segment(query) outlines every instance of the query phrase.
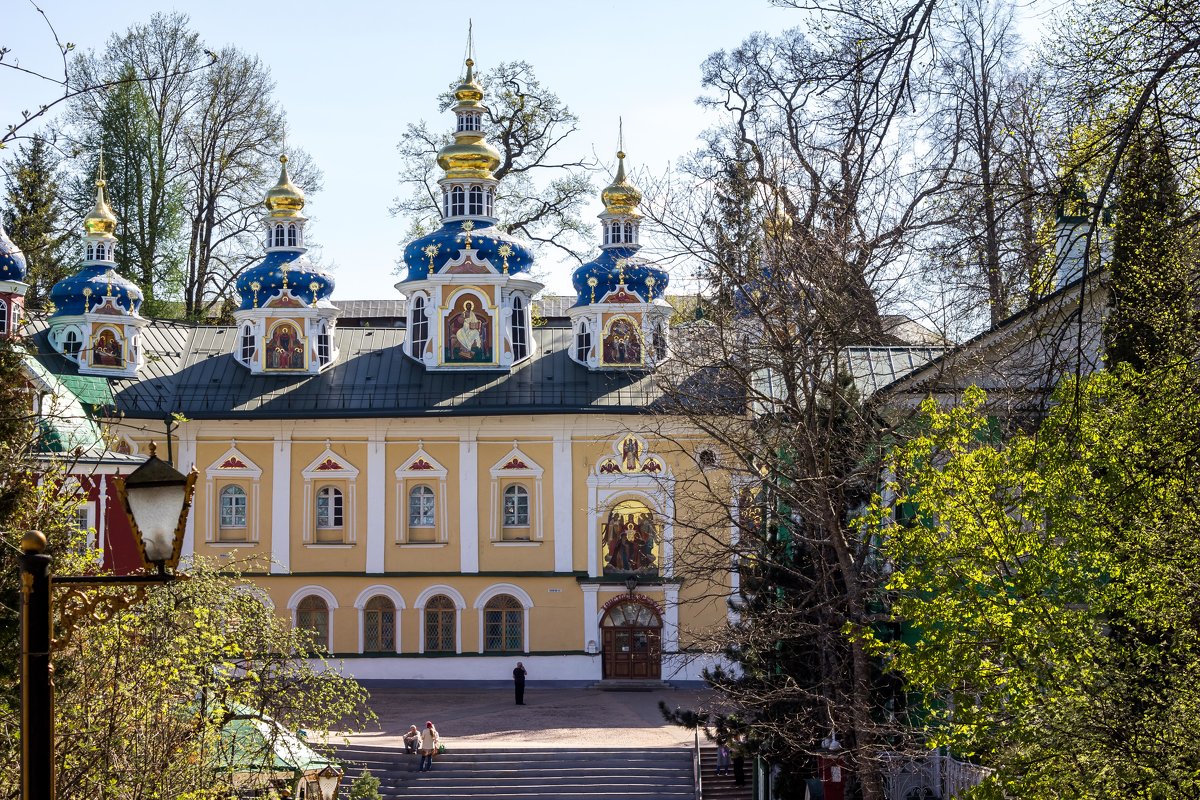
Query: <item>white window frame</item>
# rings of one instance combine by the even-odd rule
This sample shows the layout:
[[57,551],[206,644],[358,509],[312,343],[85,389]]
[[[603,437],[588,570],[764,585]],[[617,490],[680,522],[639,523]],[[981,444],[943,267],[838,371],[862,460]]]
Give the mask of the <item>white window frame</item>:
[[484,613],[487,603],[494,597],[501,595],[510,595],[520,603],[523,609],[523,654],[528,655],[531,649],[530,636],[530,610],[534,605],[532,599],[528,593],[516,585],[507,583],[498,583],[488,587],[478,596],[474,604],[478,617],[478,653],[484,653],[485,637]]
[[[408,346],[410,355],[415,359],[422,360],[429,341],[430,328],[428,308],[429,299],[423,294],[418,293],[413,296],[411,308],[409,315],[409,339]],[[423,336],[417,334],[423,331]]]
[[425,623],[424,614],[426,603],[431,599],[439,595],[444,595],[450,599],[456,608],[455,620],[456,624],[454,653],[461,655],[463,651],[462,646],[462,618],[467,606],[463,597],[456,589],[444,584],[437,584],[424,589],[416,599],[413,605],[418,617],[418,654],[425,654]]
[[[222,530],[239,530],[248,528],[249,512],[249,496],[244,487],[237,483],[230,483],[221,487],[218,498],[218,528]],[[226,525],[226,498],[231,499],[231,522]],[[237,507],[240,498],[240,520],[241,524],[237,524]]]
[[[345,496],[340,487],[332,485],[323,485],[317,489],[315,496],[315,506],[314,511],[316,527],[319,530],[344,530],[345,524]],[[323,519],[321,500],[326,500]]]
[[[437,492],[426,483],[414,483],[408,490],[407,494],[408,500],[408,528],[426,528],[437,529]],[[421,505],[417,509],[417,514],[414,514],[414,502],[419,496]]]
[[383,596],[391,600],[395,609],[395,630],[394,634],[395,652],[402,652],[401,643],[401,621],[402,611],[408,608],[401,594],[393,587],[381,584],[375,584],[365,588],[355,600],[354,605],[358,612],[358,653],[365,653],[365,616],[366,606],[369,601],[378,596]]
[[316,595],[325,601],[329,617],[327,635],[326,649],[330,654],[334,652],[332,644],[334,639],[335,612],[339,606],[335,596],[326,587],[315,585],[308,585],[296,590],[289,599],[287,607],[291,613],[291,620],[293,628],[297,628],[298,610],[298,605],[307,596]]
[[[491,488],[490,540],[494,543],[502,542],[503,523],[502,486],[506,487],[511,482],[523,479],[532,479],[533,491],[529,492],[530,542],[540,542],[543,538],[543,468],[520,449],[518,443],[514,442],[511,450],[490,468]],[[515,462],[524,466],[510,466]]]
[[[262,469],[238,449],[236,440],[232,440],[230,448],[211,463],[205,472],[206,521],[205,542],[209,544],[219,543],[220,521],[219,491],[225,486],[218,487],[218,481],[249,481],[249,488],[247,492],[247,516],[246,543],[257,543],[259,539],[259,519],[260,485]],[[231,461],[243,463],[244,467],[221,467]]]
[[[448,542],[447,469],[425,451],[423,442],[419,442],[416,452],[404,459],[394,473],[396,480],[396,496],[395,543],[413,546],[440,546]],[[434,536],[433,542],[411,542],[408,520],[408,490],[419,484],[429,485],[435,493],[436,501]],[[429,465],[430,469],[412,469],[419,461]]]
[[510,323],[510,334],[514,361],[525,359],[529,354],[529,349],[527,325],[528,317],[526,304],[523,297],[518,294],[513,296]]
[[[356,521],[356,484],[359,472],[346,457],[334,452],[327,441],[325,450],[301,472],[304,482],[303,498],[304,506],[304,517],[302,521],[303,545],[342,546],[355,544],[357,540]],[[343,536],[341,542],[317,543],[315,537],[316,490],[327,485],[332,488],[341,488],[338,483],[344,483],[345,488],[343,494]],[[337,469],[319,469],[328,459],[341,466]],[[322,528],[322,530],[337,530],[337,528]]]

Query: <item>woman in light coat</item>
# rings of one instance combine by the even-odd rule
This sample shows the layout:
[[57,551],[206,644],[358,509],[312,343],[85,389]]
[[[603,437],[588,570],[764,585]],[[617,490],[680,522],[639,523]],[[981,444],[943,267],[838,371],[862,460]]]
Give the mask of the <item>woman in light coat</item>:
[[425,729],[421,733],[420,749],[421,759],[421,764],[418,771],[430,771],[432,768],[432,763],[433,755],[436,751],[440,741],[440,737],[432,721],[427,721]]

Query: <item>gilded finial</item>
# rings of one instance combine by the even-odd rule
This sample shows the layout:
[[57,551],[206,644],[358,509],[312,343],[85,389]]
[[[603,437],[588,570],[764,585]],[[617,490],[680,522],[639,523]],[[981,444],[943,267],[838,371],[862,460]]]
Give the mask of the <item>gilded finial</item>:
[[429,258],[429,269],[432,273],[434,269],[433,260],[440,248],[438,244],[431,244],[423,248],[423,253]]
[[645,282],[648,289],[649,299],[654,300],[654,288],[657,282],[653,275],[651,275],[646,278]]
[[107,201],[105,189],[106,185],[103,155],[103,151],[101,148],[95,184],[96,188],[96,199],[94,207],[83,220],[84,234],[112,237],[115,231],[117,220]]
[[465,245],[467,250],[472,250],[471,233],[474,228],[474,222],[471,220],[467,220],[462,224],[461,229],[466,236]]
[[282,290],[289,291],[288,278],[288,269],[286,265],[285,265],[282,271]]
[[618,270],[619,284],[624,286],[625,282],[625,269],[628,263],[627,258],[621,258],[616,261],[616,266]]
[[309,283],[309,288],[312,295],[311,305],[315,308],[317,301],[317,293],[320,287],[319,283],[315,281]]
[[261,288],[261,283],[257,281],[253,281],[250,283],[250,287],[253,293],[253,303],[255,308],[259,307],[258,306],[258,294]]
[[590,276],[587,280],[587,285],[591,288],[590,299],[590,303],[595,303],[595,290],[598,283],[598,279],[594,276]]
[[38,554],[44,552],[48,544],[47,539],[44,534],[39,531],[31,530],[23,534],[20,544],[21,551],[26,554]]
[[115,272],[111,269],[106,272],[105,276],[107,281],[107,287],[106,296],[111,297],[113,296],[113,285],[112,280],[115,276]]
[[512,247],[506,243],[500,246],[497,250],[497,253],[503,258],[503,274],[507,275],[509,271],[508,259],[511,254],[512,256]]
[[149,455],[152,457],[156,457],[156,452],[157,446],[156,442],[152,441],[149,444]]
[[281,169],[277,183],[266,193],[264,204],[271,217],[299,217],[305,203],[305,196],[302,190],[293,183],[287,168],[288,158],[284,153],[279,156]]
[[627,216],[638,216],[637,207],[641,203],[642,196],[640,192],[628,182],[625,171],[624,160],[626,154],[623,147],[623,120],[619,118],[618,149],[617,153],[618,163],[617,171],[612,184],[603,190],[601,197],[606,213]]

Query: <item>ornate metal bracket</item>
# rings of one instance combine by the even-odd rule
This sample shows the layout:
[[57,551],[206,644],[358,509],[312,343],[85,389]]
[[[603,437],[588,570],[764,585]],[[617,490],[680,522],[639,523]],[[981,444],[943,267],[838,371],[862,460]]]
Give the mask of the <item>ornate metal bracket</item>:
[[[79,623],[85,620],[99,623],[107,621],[119,613],[145,600],[149,585],[169,583],[182,577],[169,575],[136,575],[132,576],[105,576],[93,577],[71,576],[53,579],[51,587],[63,590],[54,603],[58,611],[58,618],[55,626],[58,636],[52,640],[52,648],[59,649],[67,646]],[[118,589],[124,590],[116,594],[110,591],[94,591]]]

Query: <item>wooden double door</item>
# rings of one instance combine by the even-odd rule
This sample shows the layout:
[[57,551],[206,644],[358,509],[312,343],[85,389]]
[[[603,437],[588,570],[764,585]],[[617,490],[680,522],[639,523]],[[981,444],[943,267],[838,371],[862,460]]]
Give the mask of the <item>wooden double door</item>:
[[653,610],[642,604],[631,602],[618,605],[610,609],[602,623],[603,679],[661,679],[661,620]]

